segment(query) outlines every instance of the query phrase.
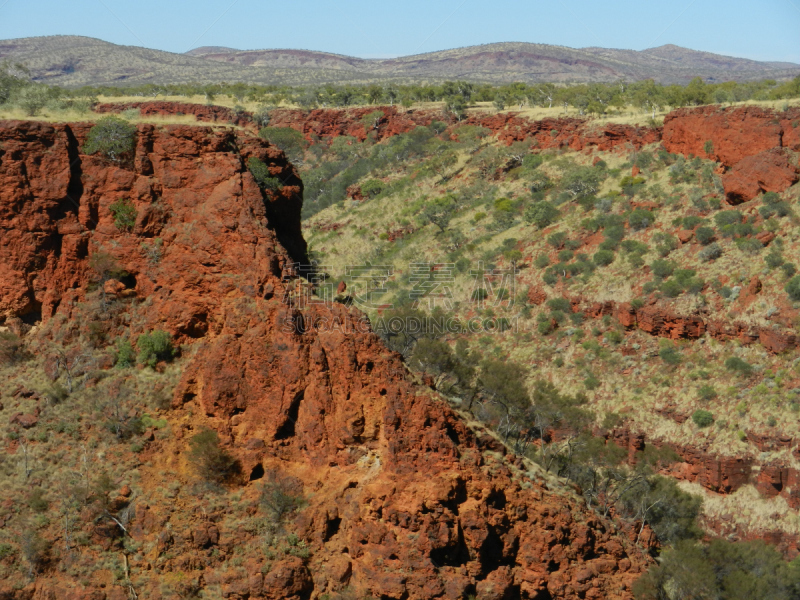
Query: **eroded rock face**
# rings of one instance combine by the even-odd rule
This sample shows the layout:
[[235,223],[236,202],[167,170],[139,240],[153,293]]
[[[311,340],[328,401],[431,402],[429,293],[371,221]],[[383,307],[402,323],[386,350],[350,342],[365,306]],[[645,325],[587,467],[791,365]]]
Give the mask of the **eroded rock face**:
[[724,109],[717,106],[708,106],[692,109],[680,109],[665,116],[663,132],[663,144],[668,151],[686,156],[690,154],[718,161],[729,170],[722,179],[729,204],[738,204],[752,199],[763,191],[781,192],[797,181],[797,169],[786,153],[780,148],[796,150],[800,147],[800,134],[795,124],[800,118],[800,110],[794,108],[779,114],[771,110],[752,106]]
[[[218,299],[234,292],[249,297],[266,294],[266,286],[289,269],[293,259],[286,247],[299,259],[305,255],[305,244],[300,233],[299,212],[302,184],[279,150],[251,136],[196,127],[170,126],[160,130],[146,124],[138,127],[135,155],[125,164],[115,164],[99,156],[83,156],[80,149],[90,128],[90,124],[56,125],[22,122],[3,122],[0,126],[0,222],[4,232],[0,244],[0,317],[50,318],[59,312],[69,318],[73,303],[83,298],[89,281],[103,277],[102,269],[128,273],[114,291],[121,295],[128,287],[138,299],[153,298],[155,305],[144,326],[161,325],[183,338],[201,337],[219,325]],[[273,175],[284,181],[284,188],[265,199],[245,165],[249,157],[258,157],[270,166]],[[111,204],[129,201],[136,209],[136,221],[130,233],[117,228]],[[90,255],[109,256],[106,266],[90,266]],[[254,273],[246,285],[235,273],[245,267]]]
[[[0,312],[6,319],[39,316],[69,340],[72,315],[96,275],[98,253],[129,273],[108,285],[108,293],[129,301],[137,317],[131,334],[158,327],[193,347],[173,399],[174,416],[192,414],[190,427],[212,426],[242,466],[241,486],[275,468],[292,474],[308,492],[308,504],[293,526],[313,551],[313,562],[286,556],[262,576],[257,565],[246,575],[209,573],[186,582],[192,586],[218,584],[229,598],[313,598],[351,585],[358,593],[393,599],[461,598],[474,593],[493,598],[631,598],[630,585],[649,563],[633,544],[595,516],[568,490],[554,490],[478,439],[446,404],[408,381],[400,357],[386,350],[361,313],[341,305],[306,304],[305,284],[294,276],[292,261],[306,252],[299,229],[302,185],[280,151],[246,134],[195,127],[138,127],[136,153],[120,166],[79,151],[90,126],[5,122],[0,127],[0,227],[5,231],[0,248]],[[177,517],[143,504],[130,525],[131,536],[160,552],[170,551],[182,565],[197,565],[196,549],[214,547],[230,553],[237,544],[257,542],[185,507],[188,530],[171,532],[163,524]],[[247,170],[246,160],[258,156],[284,184],[279,193],[263,194]],[[62,585],[41,577],[34,588],[6,593],[0,582],[0,597],[51,598]],[[133,202],[138,217],[130,232],[118,229],[110,205],[124,199]],[[185,452],[183,437],[168,452]]]

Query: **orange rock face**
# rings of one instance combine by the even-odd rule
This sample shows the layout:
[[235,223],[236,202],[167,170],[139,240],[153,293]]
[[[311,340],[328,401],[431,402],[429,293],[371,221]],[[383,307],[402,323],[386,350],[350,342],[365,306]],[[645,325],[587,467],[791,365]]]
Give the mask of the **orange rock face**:
[[[176,415],[191,410],[193,426],[211,425],[242,465],[241,486],[255,485],[267,468],[291,472],[308,492],[308,504],[293,526],[314,554],[311,562],[291,556],[275,562],[264,576],[256,564],[249,574],[210,574],[205,584],[218,585],[229,598],[308,598],[352,586],[359,594],[391,599],[461,598],[474,592],[485,598],[631,598],[630,585],[650,562],[567,490],[550,491],[542,480],[528,476],[468,430],[446,403],[408,381],[400,357],[388,351],[359,312],[341,305],[307,303],[291,262],[306,254],[300,230],[301,182],[280,151],[246,134],[195,127],[138,127],[135,155],[121,165],[80,153],[89,126],[7,122],[0,124],[0,225],[5,233],[0,243],[0,315],[52,322],[65,340],[76,325],[69,318],[98,274],[98,256],[129,273],[108,286],[108,293],[131,295],[137,320],[131,334],[158,327],[193,347],[171,401]],[[192,561],[199,548],[233,548],[256,540],[198,515],[184,535],[164,528],[165,518],[146,505],[138,505],[129,528],[134,540]],[[250,156],[258,156],[285,185],[278,193],[262,193],[245,166]],[[138,215],[131,231],[118,229],[110,205],[122,199],[132,202]],[[58,581],[42,577],[36,582],[35,598],[64,597],[64,573]],[[35,590],[6,590],[0,581],[0,598],[33,598]],[[100,589],[86,589],[85,597],[106,597]]]

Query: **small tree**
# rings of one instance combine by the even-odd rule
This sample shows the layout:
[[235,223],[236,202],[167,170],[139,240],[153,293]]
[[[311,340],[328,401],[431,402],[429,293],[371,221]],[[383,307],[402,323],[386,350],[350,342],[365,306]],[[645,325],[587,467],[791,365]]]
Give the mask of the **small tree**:
[[306,503],[302,493],[302,484],[294,478],[272,471],[264,483],[261,492],[260,503],[270,519],[276,525],[282,523]]
[[238,462],[224,450],[220,446],[218,433],[209,429],[205,429],[192,437],[189,442],[190,447],[189,456],[190,461],[201,477],[208,481],[220,484],[227,481],[238,472],[239,468]]
[[426,203],[420,213],[420,217],[424,222],[431,223],[439,228],[440,232],[444,232],[453,216],[457,205],[456,199],[453,195],[449,194]]
[[99,120],[89,133],[83,151],[87,154],[93,154],[99,152],[114,162],[119,162],[123,156],[133,151],[135,142],[136,127],[121,118],[110,116]]
[[47,103],[50,97],[50,91],[45,85],[30,85],[22,89],[19,96],[19,104],[25,111],[28,116],[36,116],[39,112]]

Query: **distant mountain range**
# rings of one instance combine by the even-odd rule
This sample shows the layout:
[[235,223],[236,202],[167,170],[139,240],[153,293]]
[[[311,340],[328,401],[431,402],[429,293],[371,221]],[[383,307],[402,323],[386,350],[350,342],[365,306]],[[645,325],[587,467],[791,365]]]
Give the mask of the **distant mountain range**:
[[458,79],[490,83],[535,82],[611,82],[623,79],[631,81],[651,78],[661,83],[685,83],[698,75],[708,81],[782,79],[800,75],[800,64],[781,62],[762,62],[719,55],[668,45],[642,51],[610,49],[592,47],[580,49],[529,43],[495,43],[389,59],[365,59],[314,51],[284,49],[266,50],[240,50],[223,47],[202,47],[180,54],[131,46],[121,46],[93,38],[74,36],[49,36],[0,41],[0,59],[26,64],[36,81],[67,87],[90,85],[131,85],[149,83],[201,83],[238,82],[265,84],[314,85],[330,83],[365,83],[373,81],[428,82]]

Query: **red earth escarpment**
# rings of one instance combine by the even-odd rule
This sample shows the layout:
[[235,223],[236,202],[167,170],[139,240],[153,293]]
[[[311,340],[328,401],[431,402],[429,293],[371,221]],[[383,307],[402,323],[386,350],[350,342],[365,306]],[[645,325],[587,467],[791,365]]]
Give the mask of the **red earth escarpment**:
[[99,113],[120,113],[126,110],[138,110],[141,117],[164,116],[173,116],[194,115],[198,121],[232,125],[244,126],[250,124],[252,115],[246,112],[235,111],[226,107],[215,105],[206,105],[191,103],[185,103],[165,101],[137,101],[133,102],[113,103],[98,104],[93,107],[93,111]]
[[[798,180],[797,161],[793,153],[800,151],[800,109],[795,107],[779,113],[772,110],[753,106],[727,108],[712,106],[678,109],[666,115],[663,127],[656,128],[619,124],[594,125],[589,119],[569,117],[532,120],[512,112],[493,114],[472,114],[460,122],[444,112],[427,109],[400,109],[395,106],[380,106],[352,109],[277,109],[271,112],[270,126],[295,128],[309,140],[349,135],[362,142],[370,135],[377,141],[412,131],[416,126],[428,126],[434,121],[445,121],[452,132],[465,123],[487,128],[503,143],[509,144],[530,139],[538,149],[567,148],[578,151],[593,148],[601,151],[639,149],[646,145],[659,142],[670,152],[687,156],[699,156],[720,162],[723,170],[722,181],[728,203],[737,204],[750,200],[763,191],[782,192]],[[249,113],[237,113],[224,107],[159,101],[101,104],[94,109],[98,112],[116,112],[135,107],[145,115],[195,114],[200,121],[227,122],[244,126],[251,122]]]
[[[302,260],[306,246],[300,234],[301,182],[281,151],[246,133],[200,127],[139,125],[135,153],[119,164],[81,152],[90,124],[0,123],[0,311],[6,325],[43,322],[30,336],[50,334],[68,345],[86,324],[75,318],[103,270],[98,265],[112,261],[127,274],[104,282],[104,292],[127,302],[129,335],[155,328],[167,330],[187,348],[168,417],[175,436],[151,439],[143,451],[142,487],[170,472],[173,481],[189,486],[194,476],[186,467],[187,438],[206,425],[218,431],[225,448],[240,461],[242,476],[231,485],[246,495],[257,496],[258,479],[273,471],[289,474],[302,485],[308,504],[290,526],[308,545],[311,557],[283,556],[268,566],[249,558],[243,569],[221,570],[212,567],[234,556],[238,546],[259,544],[251,531],[227,525],[221,514],[207,514],[187,498],[174,506],[138,500],[137,491],[120,492],[120,504],[133,503],[135,515],[127,527],[132,540],[153,550],[129,565],[137,573],[153,573],[139,597],[161,598],[159,580],[170,573],[192,571],[192,586],[218,586],[227,598],[311,599],[346,587],[383,599],[480,598],[631,598],[630,585],[650,563],[635,544],[589,510],[567,488],[552,489],[530,464],[509,460],[485,445],[444,402],[410,382],[400,357],[386,349],[359,312],[341,305],[302,304],[304,282],[295,277],[293,260]],[[117,600],[127,593],[117,582],[80,582],[53,564],[34,583],[20,587],[0,581],[0,599],[29,600],[69,597]],[[284,184],[280,192],[262,192],[245,165],[249,157],[259,157]],[[130,232],[116,227],[110,205],[122,199],[132,200],[138,216]]]

